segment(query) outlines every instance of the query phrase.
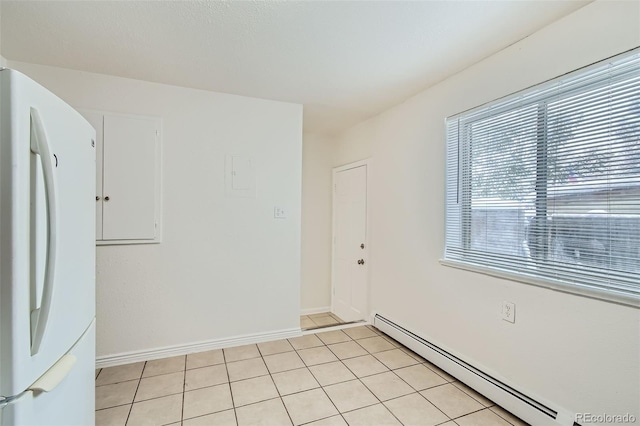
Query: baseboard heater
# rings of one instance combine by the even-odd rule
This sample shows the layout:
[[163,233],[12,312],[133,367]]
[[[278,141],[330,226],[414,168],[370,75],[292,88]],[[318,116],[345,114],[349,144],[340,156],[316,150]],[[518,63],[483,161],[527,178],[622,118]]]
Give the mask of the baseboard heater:
[[574,419],[567,415],[559,415],[558,411],[551,408],[546,404],[536,400],[486,373],[447,351],[415,334],[392,321],[376,313],[373,318],[373,325],[383,332],[455,377],[481,393],[501,406],[531,424],[538,425],[547,424],[552,425],[565,424],[572,425]]

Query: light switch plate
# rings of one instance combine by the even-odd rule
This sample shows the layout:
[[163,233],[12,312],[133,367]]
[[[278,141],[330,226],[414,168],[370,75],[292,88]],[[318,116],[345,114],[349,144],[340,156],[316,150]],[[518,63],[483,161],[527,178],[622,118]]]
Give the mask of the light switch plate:
[[285,209],[282,207],[275,206],[274,209],[274,218],[281,219],[287,218]]

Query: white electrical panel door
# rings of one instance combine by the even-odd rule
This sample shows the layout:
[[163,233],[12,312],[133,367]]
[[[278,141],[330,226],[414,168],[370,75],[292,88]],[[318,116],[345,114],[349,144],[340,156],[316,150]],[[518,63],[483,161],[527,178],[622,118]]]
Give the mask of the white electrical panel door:
[[154,118],[113,115],[104,115],[103,180],[102,201],[103,209],[102,224],[102,240],[153,240],[156,236],[156,194],[158,174],[157,175],[160,126],[160,121]]
[[256,174],[254,160],[250,157],[227,154],[225,157],[225,192],[227,196],[236,197],[255,198],[256,194]]
[[233,156],[232,161],[232,190],[251,190],[255,184],[254,172],[251,158],[245,157]]
[[79,111],[83,116],[93,127],[96,131],[96,214],[96,240],[103,240],[103,229],[102,225],[103,219],[103,202],[102,204],[103,190],[103,114],[99,112],[79,109]]

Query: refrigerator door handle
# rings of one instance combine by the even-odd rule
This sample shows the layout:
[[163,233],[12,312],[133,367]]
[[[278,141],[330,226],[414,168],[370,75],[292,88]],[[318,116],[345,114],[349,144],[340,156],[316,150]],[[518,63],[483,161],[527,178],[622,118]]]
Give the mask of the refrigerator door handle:
[[43,173],[45,190],[47,226],[47,240],[46,263],[44,273],[44,281],[40,305],[31,312],[31,354],[35,355],[39,351],[44,335],[51,306],[55,270],[57,242],[56,236],[57,232],[57,214],[56,189],[54,171],[55,166],[53,156],[50,149],[45,129],[38,110],[31,106],[31,152],[40,155]]
[[0,409],[15,402],[29,392],[49,392],[59,385],[62,381],[69,373],[71,369],[75,364],[77,360],[76,356],[72,354],[67,354],[62,357],[48,370],[26,390],[16,395],[7,397],[3,396],[0,396]]
[[46,372],[27,389],[18,394],[7,397],[3,396],[0,396],[0,417],[1,415],[1,410],[8,405],[13,404],[28,393],[33,392],[37,393],[40,392],[49,392],[59,385],[62,381],[69,373],[71,369],[75,364],[77,360],[76,356],[72,354],[67,354],[62,357]]
[[30,386],[28,390],[40,392],[50,392],[66,377],[77,360],[76,356],[71,354],[65,355],[34,383]]

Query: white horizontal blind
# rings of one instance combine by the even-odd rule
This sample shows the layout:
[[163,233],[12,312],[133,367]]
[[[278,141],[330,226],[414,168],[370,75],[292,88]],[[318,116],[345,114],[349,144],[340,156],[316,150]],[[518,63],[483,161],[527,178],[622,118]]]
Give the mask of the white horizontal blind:
[[545,282],[571,290],[585,291],[616,300],[637,304],[640,299],[640,53],[638,50],[575,72],[509,97],[447,119],[446,248],[444,259],[518,276],[536,283]]

